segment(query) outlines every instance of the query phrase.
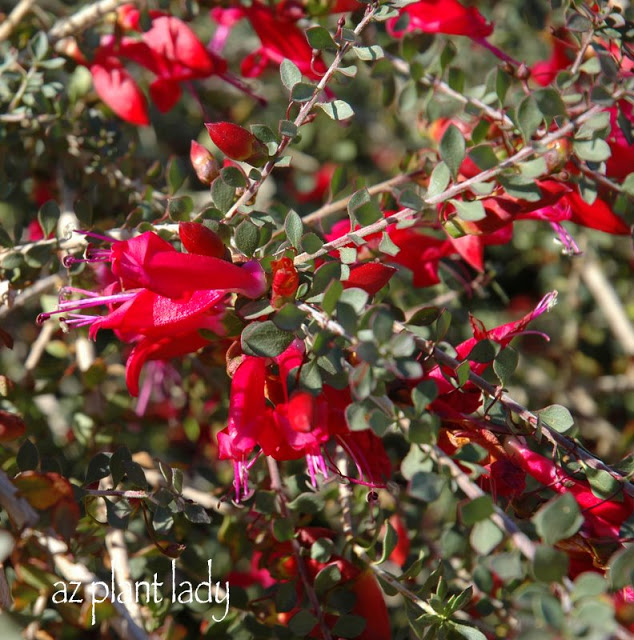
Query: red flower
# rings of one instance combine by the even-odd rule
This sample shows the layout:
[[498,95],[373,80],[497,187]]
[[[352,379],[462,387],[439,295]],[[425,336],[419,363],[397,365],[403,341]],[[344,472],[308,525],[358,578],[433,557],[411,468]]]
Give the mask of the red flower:
[[293,297],[299,286],[299,275],[291,259],[287,257],[284,257],[279,260],[272,262],[273,276],[271,301],[274,307],[280,306],[285,301]]
[[[217,22],[232,24],[238,19],[238,10],[241,17],[246,17],[261,41],[261,48],[248,55],[243,61],[241,67],[242,74],[246,77],[256,77],[262,74],[270,64],[279,65],[286,58],[295,63],[303,75],[315,80],[320,79],[327,69],[320,57],[313,60],[313,52],[303,31],[294,24],[299,16],[293,11],[284,12],[284,7],[277,6],[275,10],[255,1],[248,7],[225,9],[216,8],[211,11],[211,15]],[[225,12],[231,12],[226,19]]]
[[[439,283],[438,270],[440,260],[444,257],[456,253],[450,241],[445,239],[441,239],[422,233],[414,228],[397,229],[395,225],[389,225],[386,231],[393,243],[399,248],[399,252],[394,256],[389,256],[389,261],[404,266],[413,272],[413,284],[417,287],[425,287]],[[329,233],[325,235],[327,241],[331,241],[350,232],[350,220],[342,220],[334,225]],[[364,250],[359,252],[359,259],[363,259],[365,253],[371,250],[378,250],[382,234],[377,233],[366,236]],[[366,271],[354,276],[353,282],[358,282],[350,286],[359,286],[363,278],[370,275],[371,270],[375,270],[374,277],[379,275],[377,268],[367,266]],[[389,281],[388,273],[383,267],[381,277]],[[387,211],[384,216],[388,216],[394,212]],[[378,279],[375,284],[380,284]]]
[[478,10],[472,7],[467,8],[456,0],[419,0],[400,9],[400,16],[406,15],[410,18],[406,29],[396,31],[397,17],[387,21],[388,32],[395,37],[401,37],[407,33],[419,31],[427,33],[439,33],[468,36],[475,39],[488,37],[493,31],[493,25],[487,23],[485,19]]
[[566,69],[572,64],[572,59],[570,52],[574,50],[575,46],[567,39],[552,37],[553,47],[550,58],[536,63],[531,67],[531,78],[541,86],[547,86],[555,79],[559,71]]
[[113,273],[121,279],[122,285],[126,288],[145,288],[161,296],[173,298],[180,298],[195,290],[209,290],[240,293],[248,297],[256,298],[263,294],[266,289],[264,273],[258,262],[250,262],[239,267],[217,257],[192,253],[186,254],[176,251],[172,245],[152,232],[147,232],[129,240],[113,242],[112,249],[93,253],[101,258],[111,260]]
[[137,125],[149,125],[147,103],[143,93],[123,64],[121,58],[130,60],[149,70],[158,77],[149,86],[150,95],[160,112],[167,112],[176,104],[182,93],[180,82],[217,75],[224,76],[227,68],[226,62],[220,57],[208,52],[191,29],[180,19],[155,10],[150,12],[152,23],[150,29],[143,33],[140,23],[140,11],[130,6],[121,8],[119,25],[125,30],[142,33],[138,39],[127,36],[118,39],[111,35],[103,36],[91,63],[87,62],[76,46],[69,46],[67,53],[77,61],[89,67],[97,94],[122,119]]
[[609,500],[596,496],[587,482],[574,478],[565,472],[551,460],[535,452],[515,438],[508,438],[503,446],[513,462],[542,484],[548,486],[558,493],[571,493],[583,510],[587,532],[594,537],[607,537],[618,540],[620,528],[623,522],[630,517],[634,509],[634,499],[625,492],[621,493],[614,500]]
[[[329,473],[322,447],[332,438],[336,439],[353,459],[358,471],[358,478],[350,478],[354,482],[373,487],[382,486],[391,473],[391,465],[383,447],[382,441],[369,430],[349,433],[345,418],[345,409],[351,400],[348,390],[340,391],[325,385],[319,395],[315,396],[302,389],[292,390],[304,360],[304,344],[296,340],[280,355],[270,360],[244,355],[233,376],[228,426],[217,435],[221,459],[234,460],[236,499],[247,496],[247,471],[256,459],[246,460],[258,445],[264,454],[281,461],[305,457],[311,479],[315,487],[317,472],[327,477]],[[279,374],[275,375],[269,367],[277,364]],[[331,470],[338,472],[332,463]]]

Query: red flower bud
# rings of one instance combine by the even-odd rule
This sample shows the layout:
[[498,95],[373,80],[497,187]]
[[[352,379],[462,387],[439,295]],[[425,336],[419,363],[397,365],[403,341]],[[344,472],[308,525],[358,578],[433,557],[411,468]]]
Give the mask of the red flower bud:
[[190,160],[198,178],[203,184],[208,185],[219,175],[219,167],[217,162],[209,151],[205,147],[193,140],[192,139],[190,149]]
[[214,232],[203,224],[195,222],[181,222],[179,226],[179,235],[184,247],[189,253],[213,257],[222,258],[225,256],[226,248],[220,237]]
[[299,285],[299,276],[291,258],[284,257],[279,260],[272,262],[273,275],[272,292],[272,305],[276,306],[285,299],[294,295]]
[[250,132],[242,127],[228,122],[218,122],[216,123],[205,123],[211,139],[214,143],[225,155],[234,160],[246,162],[253,165],[258,165],[262,164],[268,155],[266,147]]

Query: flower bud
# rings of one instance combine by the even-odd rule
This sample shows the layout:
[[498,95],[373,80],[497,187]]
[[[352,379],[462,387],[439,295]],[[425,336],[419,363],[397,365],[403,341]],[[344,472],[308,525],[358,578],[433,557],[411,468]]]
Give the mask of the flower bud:
[[220,258],[224,258],[225,254],[226,248],[220,237],[213,231],[201,223],[195,222],[181,222],[179,226],[179,236],[184,247],[189,253],[203,255]]
[[210,185],[219,174],[219,167],[217,162],[210,152],[202,145],[192,139],[190,149],[190,160],[198,178],[203,184]]
[[280,306],[288,298],[294,295],[299,285],[299,275],[291,259],[287,257],[284,257],[279,260],[272,262],[273,275],[272,290],[272,303],[274,307]]
[[267,149],[252,133],[240,126],[227,122],[218,122],[214,123],[205,123],[211,139],[214,143],[225,155],[234,160],[243,161],[255,166],[262,165],[268,156]]

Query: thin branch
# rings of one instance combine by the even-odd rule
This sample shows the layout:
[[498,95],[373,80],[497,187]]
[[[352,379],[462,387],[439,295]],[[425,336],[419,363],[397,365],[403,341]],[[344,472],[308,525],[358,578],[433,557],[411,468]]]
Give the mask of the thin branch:
[[572,66],[571,65],[570,71],[573,76],[577,74],[582,63],[586,52],[592,40],[594,35],[593,30],[588,32],[584,33],[579,51],[578,51]]
[[[56,569],[67,582],[78,582],[83,584],[93,603],[98,595],[101,602],[104,595],[97,589],[105,584],[84,565],[74,560],[66,543],[59,539],[51,536],[47,536],[37,530],[32,532],[38,541],[52,556]],[[136,640],[149,640],[147,633],[135,622],[127,608],[117,598],[113,598],[111,602],[118,615],[108,621],[121,637]]]
[[20,496],[17,488],[11,481],[8,475],[4,471],[0,469],[0,504],[16,527],[16,528],[21,529],[26,526],[33,526],[38,522],[39,518],[38,514],[25,499]]
[[[309,579],[303,557],[301,553],[301,548],[298,541],[294,538],[291,543],[300,576],[306,593],[316,616],[317,616],[323,640],[332,640],[332,635],[326,622],[316,593]],[[289,514],[284,490],[277,462],[273,457],[267,456],[266,458],[270,477],[271,487],[277,494],[281,513],[283,517],[288,518]]]
[[64,38],[69,37],[91,26],[99,21],[107,14],[115,10],[120,6],[124,4],[134,4],[134,0],[101,0],[98,2],[92,3],[67,18],[63,18],[57,21],[48,32],[49,41],[56,42]]
[[[444,202],[464,192],[476,184],[496,177],[506,169],[528,159],[533,155],[542,153],[553,142],[565,137],[584,122],[590,119],[601,111],[603,107],[597,105],[590,108],[577,118],[539,140],[525,147],[493,168],[482,172],[471,178],[456,183],[438,195],[423,198],[424,205],[431,206]],[[323,245],[319,250],[311,254],[305,252],[295,257],[294,264],[298,265],[307,262],[348,244],[355,238],[362,238],[368,235],[381,231],[391,224],[418,215],[420,211],[409,208],[405,208],[376,222],[349,233]]]
[[0,26],[0,42],[1,42],[8,38],[14,29],[28,12],[35,3],[36,0],[20,0],[10,13],[5,19]]
[[[494,109],[480,100],[476,98],[466,96],[454,90],[444,81],[430,74],[426,73],[418,80],[422,83],[431,88],[436,89],[455,100],[460,102],[466,106],[470,105],[474,106],[491,119],[505,127],[511,129],[515,128],[515,124],[503,111]],[[411,77],[411,69],[409,64],[404,60],[395,56],[387,54],[387,57],[398,72],[408,77]]]
[[144,629],[144,621],[139,603],[135,600],[134,595],[135,590],[131,579],[129,558],[123,530],[117,529],[111,529],[106,533],[105,540],[106,548],[107,548],[113,573],[120,591],[124,594],[123,603],[127,609],[133,621],[140,629]]
[[[326,86],[337,70],[345,54],[353,44],[346,41],[338,50],[333,61],[316,86],[311,99],[304,103],[294,121],[294,125],[298,128],[304,124]],[[281,154],[291,142],[292,138],[284,136],[273,156],[265,165],[261,171],[261,176],[258,180],[254,180],[235,203],[231,207],[225,215],[225,219],[230,219],[237,213],[240,207],[252,199],[257,193],[260,187],[276,166],[277,161]],[[375,9],[369,5],[363,18],[354,30],[355,35],[360,34],[367,25],[374,18]]]
[[0,308],[0,318],[5,317],[15,310],[20,308],[32,299],[44,293],[50,289],[59,288],[63,282],[62,278],[57,274],[53,274],[37,281],[24,289],[11,300],[9,304],[3,304]]
[[623,306],[612,285],[601,269],[596,260],[586,256],[581,271],[581,277],[584,283],[596,301],[597,305],[601,310],[612,332],[627,356],[634,356],[634,329]]
[[[465,495],[472,500],[486,495],[484,491],[474,483],[446,453],[436,446],[421,444],[420,449],[439,465],[449,469],[451,476]],[[503,531],[505,532],[516,547],[528,560],[533,561],[536,549],[535,544],[523,533],[512,519],[498,506],[494,504],[494,512],[491,516],[491,520]]]
[[[509,411],[515,414],[554,445],[561,447],[593,469],[606,471],[623,485],[629,491],[634,493],[634,483],[630,482],[620,473],[589,452],[580,445],[542,422],[537,414],[531,411],[516,401],[508,394],[475,373],[470,372],[467,379],[487,395],[503,405]],[[310,314],[319,324],[333,333],[345,337],[353,346],[357,343],[356,339],[346,332],[340,324],[330,318],[322,311],[308,304],[302,303],[299,308]],[[425,353],[429,353],[437,363],[455,370],[460,366],[461,362],[443,351],[435,345],[433,341],[425,340],[414,335],[414,339],[421,350]],[[408,328],[400,322],[394,322],[395,330],[409,332]]]
[[[351,195],[336,201],[326,204],[313,212],[302,218],[303,223],[308,224],[318,221],[346,208],[353,195]],[[370,196],[390,191],[395,186],[407,182],[416,176],[421,174],[421,170],[416,170],[408,173],[393,177],[367,188],[367,190]]]

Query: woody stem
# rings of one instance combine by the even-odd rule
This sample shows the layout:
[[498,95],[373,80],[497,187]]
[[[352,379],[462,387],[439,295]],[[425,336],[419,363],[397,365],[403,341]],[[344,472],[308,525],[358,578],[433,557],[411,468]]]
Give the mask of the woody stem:
[[[482,172],[473,177],[454,184],[437,195],[423,198],[423,203],[429,207],[446,201],[468,190],[475,184],[489,180],[498,176],[505,170],[522,162],[534,155],[540,155],[548,151],[548,145],[566,136],[575,130],[579,126],[599,113],[604,108],[598,105],[592,107],[573,120],[552,133],[526,146],[515,154],[501,162],[495,167]],[[361,238],[381,231],[393,223],[419,215],[420,211],[409,208],[404,208],[396,213],[364,227],[353,231],[325,244],[317,252],[299,254],[293,262],[297,265],[304,263],[326,254],[333,250],[348,245],[355,238]]]
[[[291,541],[293,553],[304,588],[318,621],[321,632],[321,637],[325,640],[332,640],[332,635],[325,621],[318,598],[309,579],[299,543],[294,537]],[[277,462],[274,458],[267,456],[266,459],[270,477],[271,487],[277,494],[279,503],[280,512],[283,518],[289,518],[290,514],[287,505],[287,500]]]
[[[304,103],[294,121],[294,125],[298,128],[304,124],[326,86],[339,67],[344,56],[353,44],[347,41],[338,50],[333,61],[315,88],[312,97]],[[264,166],[259,179],[253,181],[237,201],[232,206],[225,215],[225,219],[230,219],[238,212],[239,208],[254,197],[265,180],[272,172],[280,156],[292,141],[291,137],[283,136],[273,156]],[[369,7],[361,21],[354,30],[355,35],[359,35],[367,25],[374,18],[375,8]]]

